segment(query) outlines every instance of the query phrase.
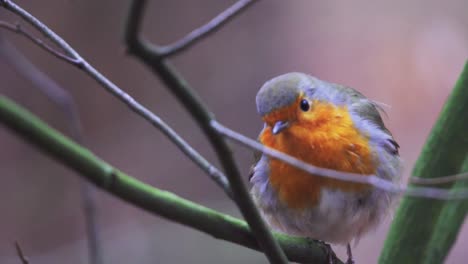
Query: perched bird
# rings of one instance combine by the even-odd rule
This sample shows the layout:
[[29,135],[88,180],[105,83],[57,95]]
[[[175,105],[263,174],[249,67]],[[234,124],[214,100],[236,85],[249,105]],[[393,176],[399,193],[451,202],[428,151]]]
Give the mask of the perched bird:
[[[399,181],[401,163],[398,152],[399,146],[385,126],[379,113],[379,106],[354,89],[320,80],[304,73],[287,73],[267,81],[261,88],[256,97],[257,110],[264,122],[264,127],[259,136],[259,142],[315,166],[346,172],[359,173],[364,177],[372,175],[394,182]],[[349,261],[352,261],[350,243],[375,227],[389,211],[395,195],[365,184],[342,181],[310,174],[281,161],[262,154],[251,171],[250,180],[252,184],[251,193],[265,220],[277,231],[293,235],[307,237],[327,242],[347,245]]]

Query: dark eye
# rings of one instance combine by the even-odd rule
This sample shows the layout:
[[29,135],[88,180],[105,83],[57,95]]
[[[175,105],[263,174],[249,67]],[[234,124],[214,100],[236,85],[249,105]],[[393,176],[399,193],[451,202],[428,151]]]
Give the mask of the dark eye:
[[305,99],[303,99],[302,101],[301,99],[300,106],[301,110],[303,110],[305,112],[309,110],[310,108],[309,102]]

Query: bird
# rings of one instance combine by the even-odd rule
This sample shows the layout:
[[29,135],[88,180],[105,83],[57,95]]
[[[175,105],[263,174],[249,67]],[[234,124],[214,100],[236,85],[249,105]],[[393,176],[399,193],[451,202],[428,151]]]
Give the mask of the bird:
[[[400,147],[384,124],[381,114],[382,108],[380,104],[369,99],[353,88],[321,80],[305,73],[291,72],[272,78],[261,87],[256,96],[257,111],[264,123],[258,139],[264,145],[282,152],[314,166],[344,172],[354,173],[367,177],[371,175],[395,183],[400,180],[402,163],[399,154]],[[360,237],[377,226],[391,210],[396,199],[397,195],[367,184],[345,181],[313,175],[277,159],[269,157],[263,153],[258,156],[250,172],[251,193],[254,201],[264,219],[274,230],[291,235],[305,237],[328,243],[347,245],[348,263],[354,263],[350,243],[358,241]]]

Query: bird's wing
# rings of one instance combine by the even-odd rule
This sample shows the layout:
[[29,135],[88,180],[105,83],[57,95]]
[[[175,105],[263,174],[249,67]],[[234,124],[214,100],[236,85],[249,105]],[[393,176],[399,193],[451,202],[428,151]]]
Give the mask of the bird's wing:
[[348,101],[352,106],[353,110],[358,116],[364,120],[368,120],[375,125],[389,136],[388,140],[387,138],[388,144],[385,144],[387,151],[393,154],[398,154],[399,147],[400,147],[393,137],[391,133],[385,126],[380,113],[385,111],[377,103],[367,98],[362,94],[356,90],[352,88],[340,85],[335,86],[339,91],[339,92],[347,95]]

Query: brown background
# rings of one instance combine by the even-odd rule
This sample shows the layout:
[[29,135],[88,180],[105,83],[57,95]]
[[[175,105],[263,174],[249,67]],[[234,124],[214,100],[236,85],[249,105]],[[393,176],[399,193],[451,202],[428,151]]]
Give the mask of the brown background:
[[[434,0],[402,1],[317,1],[262,1],[213,36],[173,60],[178,69],[193,86],[221,122],[251,137],[256,137],[262,125],[255,111],[254,97],[262,83],[273,76],[290,71],[303,71],[327,80],[356,87],[370,98],[390,105],[386,122],[401,145],[401,154],[405,162],[405,180],[428,134],[468,55],[468,3],[462,0],[440,1]],[[86,142],[95,153],[119,168],[150,184],[224,212],[238,216],[238,211],[213,182],[185,157],[158,131],[130,111],[83,73],[43,52],[21,37],[7,33],[7,37],[13,42],[41,69],[74,95],[82,117]],[[79,177],[0,127],[0,263],[18,263],[12,243],[18,239],[34,263],[87,263],[83,221],[79,193]],[[212,161],[216,160],[203,135],[181,106],[146,68],[123,53],[122,30],[129,1],[51,0],[47,1],[17,1],[24,7],[56,31],[106,76],[165,120],[185,138]],[[105,259],[105,263],[266,263],[261,254],[216,239],[141,211],[100,191],[97,196]],[[234,1],[166,1],[152,1],[146,13],[145,32],[148,38],[159,43],[169,43],[210,19]],[[31,110],[56,128],[65,131],[67,122],[52,104],[29,83],[0,60],[0,91]],[[377,231],[364,237],[354,250],[358,263],[376,263],[390,220],[386,220]],[[465,263],[468,231],[465,226],[446,263]],[[233,147],[240,167],[246,175],[253,155],[246,149]],[[16,22],[17,18],[0,9],[1,19]],[[338,248],[340,255],[344,256],[343,248]]]

